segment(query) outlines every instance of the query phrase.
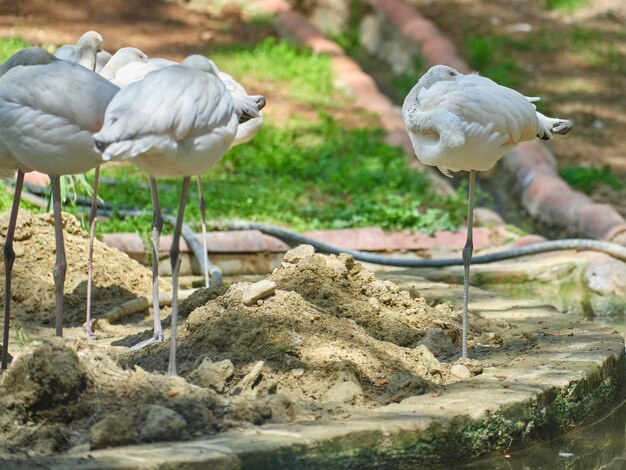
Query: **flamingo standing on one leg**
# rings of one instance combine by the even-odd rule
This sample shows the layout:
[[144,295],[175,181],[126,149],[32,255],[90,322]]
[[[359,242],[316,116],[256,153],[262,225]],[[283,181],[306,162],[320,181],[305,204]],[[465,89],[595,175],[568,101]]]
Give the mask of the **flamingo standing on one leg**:
[[156,177],[183,177],[183,181],[180,200],[170,253],[172,272],[172,317],[170,351],[168,375],[176,375],[176,333],[178,313],[178,275],[180,264],[179,243],[191,176],[198,175],[215,165],[229,148],[235,136],[239,119],[258,113],[257,104],[252,99],[237,113],[232,98],[216,75],[181,65],[173,65],[151,73],[120,91],[107,108],[104,125],[98,133],[94,134],[93,139],[104,160],[130,160],[149,174],[154,213],[152,233],[153,255],[154,337],[135,346],[137,349],[153,342],[162,342],[163,334],[158,307],[158,250],[162,221],[156,183]]
[[63,294],[66,266],[63,238],[60,192],[60,176],[85,172],[101,164],[101,158],[93,148],[91,134],[101,126],[107,105],[118,90],[116,86],[82,66],[59,59],[39,48],[26,48],[16,53],[0,66],[0,140],[2,144],[0,164],[4,170],[18,170],[17,181],[4,251],[6,276],[4,334],[2,369],[6,368],[11,294],[11,274],[14,257],[12,245],[24,172],[35,170],[49,175],[53,194],[53,208],[55,224],[56,260],[53,274],[55,285],[56,335],[62,337]]
[[467,357],[469,271],[473,249],[473,210],[476,172],[488,170],[509,150],[521,142],[531,140],[537,137],[547,141],[555,134],[567,134],[573,125],[568,120],[549,118],[538,112],[532,102],[539,98],[527,98],[514,90],[500,85],[487,78],[474,74],[466,75],[444,65],[438,65],[431,68],[424,74],[406,97],[402,109],[403,119],[417,157],[424,164],[436,166],[448,177],[450,171],[469,171],[467,240],[462,253],[464,268],[462,357]]

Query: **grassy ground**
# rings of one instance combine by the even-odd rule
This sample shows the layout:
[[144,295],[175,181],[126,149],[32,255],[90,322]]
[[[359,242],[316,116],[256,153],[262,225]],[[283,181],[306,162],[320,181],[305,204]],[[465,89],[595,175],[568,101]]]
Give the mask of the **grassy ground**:
[[[272,97],[268,97],[264,127],[253,141],[231,150],[221,162],[203,176],[208,218],[213,219],[248,219],[288,225],[296,229],[378,226],[387,229],[409,228],[430,232],[439,229],[454,229],[463,219],[464,208],[452,199],[434,195],[425,176],[408,169],[400,150],[384,144],[382,130],[367,124],[373,121],[370,116],[350,115],[350,126],[344,126],[339,111],[350,103],[343,94],[333,88],[333,78],[328,58],[295,48],[287,43],[269,39],[252,48],[237,45],[210,51],[217,64],[237,77],[245,77],[247,84],[262,84],[278,91],[282,101],[287,100],[292,111],[302,108],[303,114],[294,112],[288,120],[281,115],[284,101],[278,111],[272,111]],[[98,232],[133,231],[148,233],[151,220],[150,194],[145,175],[130,165],[110,166],[104,165],[101,172],[103,181],[99,194],[104,202],[119,208],[131,207],[145,210],[145,214],[128,219],[114,215],[110,220],[99,219]],[[162,180],[159,185],[162,208],[173,213],[178,204],[180,180]],[[200,217],[197,201],[197,189],[193,184],[185,221],[197,227]],[[8,208],[8,198],[3,191],[2,208]],[[79,214],[82,210],[66,205],[67,209]],[[86,177],[91,182],[93,171]]]

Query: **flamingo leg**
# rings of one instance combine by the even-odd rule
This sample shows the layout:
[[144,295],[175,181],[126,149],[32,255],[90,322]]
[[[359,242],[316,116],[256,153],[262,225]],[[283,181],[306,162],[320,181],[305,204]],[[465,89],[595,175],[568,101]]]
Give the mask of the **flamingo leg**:
[[15,256],[13,248],[13,242],[15,229],[24,177],[24,172],[18,169],[13,200],[4,248],[5,278],[5,297],[4,320],[4,325],[2,349],[1,370],[6,370],[8,363],[8,353],[10,312],[11,292],[11,277]]
[[55,265],[53,271],[53,275],[55,286],[56,336],[62,337],[63,321],[63,293],[67,266],[63,238],[63,225],[61,207],[60,176],[50,176],[52,190],[53,208],[55,231],[56,259]]
[[158,281],[158,274],[160,238],[163,225],[163,221],[158,196],[156,179],[153,177],[149,177],[153,209],[152,240],[152,266],[153,288],[153,337],[139,343],[131,347],[130,350],[138,350],[150,344],[163,341],[163,332],[160,317],[159,292]]
[[180,200],[170,253],[170,258],[172,270],[172,302],[171,325],[170,355],[167,375],[176,375],[176,340],[178,313],[178,279],[181,261],[179,246],[181,235],[184,216],[184,212],[188,196],[190,181],[190,177],[183,177]]
[[476,174],[476,170],[470,170],[469,175],[468,202],[468,222],[466,243],[463,249],[462,256],[464,267],[463,303],[462,324],[462,357],[468,357],[467,343],[468,333],[468,312],[469,284],[470,266],[473,250],[473,212]]
[[208,288],[210,284],[209,281],[209,266],[208,251],[206,235],[206,205],[202,186],[201,175],[197,175],[197,181],[199,197],[199,205],[201,216],[202,224],[203,246],[203,267],[205,282],[205,287]]
[[92,294],[93,272],[93,249],[95,234],[95,229],[97,221],[97,194],[98,188],[100,167],[98,165],[95,169],[94,181],[91,210],[89,220],[90,229],[89,234],[88,270],[87,296],[86,319],[84,326],[84,330],[90,338],[96,337],[91,328],[91,306]]

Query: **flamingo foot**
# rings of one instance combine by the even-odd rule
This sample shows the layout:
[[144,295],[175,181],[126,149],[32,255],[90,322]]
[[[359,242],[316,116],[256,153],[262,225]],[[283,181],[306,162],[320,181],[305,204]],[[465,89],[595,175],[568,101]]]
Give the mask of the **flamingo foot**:
[[90,325],[87,323],[86,322],[83,326],[83,330],[89,339],[95,339],[97,336],[92,330]]
[[157,335],[145,340],[138,343],[129,348],[130,351],[137,351],[151,344],[155,343],[159,343],[163,342],[163,335]]

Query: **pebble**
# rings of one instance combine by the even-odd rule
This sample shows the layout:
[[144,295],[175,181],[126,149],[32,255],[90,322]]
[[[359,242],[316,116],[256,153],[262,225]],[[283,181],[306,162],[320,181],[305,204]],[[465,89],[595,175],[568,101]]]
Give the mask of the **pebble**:
[[185,419],[173,410],[159,405],[149,405],[149,411],[145,422],[141,431],[140,437],[143,442],[152,442],[166,440],[179,440],[183,431],[187,426]]
[[359,399],[363,397],[363,391],[360,385],[352,381],[346,381],[344,382],[336,383],[325,393],[324,400],[332,402],[338,402],[350,404],[354,404]]
[[465,366],[460,364],[454,364],[451,368],[450,370],[451,374],[459,378],[464,379],[468,379],[471,377],[471,373],[469,369]]
[[14,252],[16,257],[20,257],[24,255],[25,251],[24,247],[23,245],[18,243],[14,243],[13,248]]
[[91,444],[91,448],[94,449],[117,446],[136,442],[137,435],[134,428],[131,415],[123,413],[116,413],[107,416],[94,424],[89,431],[89,439]]
[[304,244],[296,247],[292,249],[287,251],[284,256],[284,261],[291,264],[296,264],[303,259],[307,257],[313,256],[315,253],[315,249],[310,245]]
[[259,300],[274,294],[277,286],[275,282],[266,279],[249,285],[244,289],[242,300],[244,304],[250,306],[254,304]]
[[425,345],[419,345],[415,348],[419,353],[420,357],[420,361],[429,372],[441,371],[441,366],[438,360]]
[[433,354],[449,353],[454,347],[452,339],[448,333],[439,328],[432,328],[427,330],[424,336],[417,344],[426,346]]
[[191,379],[198,385],[211,388],[219,393],[223,392],[229,379],[232,378],[235,369],[233,363],[228,359],[217,362],[213,362],[205,358],[192,374]]
[[292,376],[297,378],[302,376],[303,375],[304,375],[305,370],[301,368],[291,369],[291,374]]

